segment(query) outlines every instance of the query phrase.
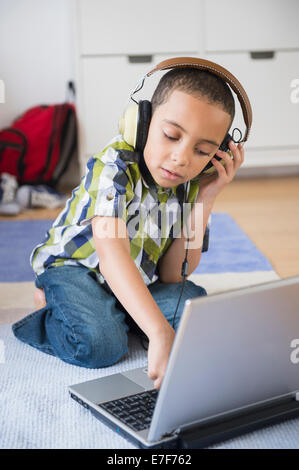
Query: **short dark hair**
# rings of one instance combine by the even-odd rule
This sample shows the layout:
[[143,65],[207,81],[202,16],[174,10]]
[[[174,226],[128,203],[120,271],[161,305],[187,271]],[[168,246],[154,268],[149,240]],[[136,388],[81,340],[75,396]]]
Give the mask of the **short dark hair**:
[[190,67],[185,67],[183,68],[172,69],[162,76],[154,92],[151,100],[153,113],[158,106],[166,102],[170,95],[175,90],[179,90],[194,96],[205,99],[208,103],[218,105],[231,116],[231,120],[230,127],[235,115],[235,104],[233,95],[229,87],[225,81],[211,72]]

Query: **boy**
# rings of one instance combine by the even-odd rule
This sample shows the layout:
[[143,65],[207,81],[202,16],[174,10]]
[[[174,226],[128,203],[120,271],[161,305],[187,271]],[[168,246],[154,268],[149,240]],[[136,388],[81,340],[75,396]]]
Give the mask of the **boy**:
[[[182,225],[179,238],[172,234],[178,218],[165,229],[160,219],[153,219],[153,209],[178,205],[177,186],[184,184],[188,202],[193,206],[187,222],[190,234],[189,265],[188,276],[192,273],[200,261],[202,239],[215,199],[225,185],[231,181],[245,157],[241,143],[237,146],[231,141],[229,145],[233,158],[218,149],[230,127],[234,117],[234,99],[229,88],[223,80],[208,72],[192,68],[182,68],[169,71],[161,79],[152,97],[152,116],[143,155],[146,171],[139,164],[139,157],[120,135],[116,136],[102,153],[96,155],[88,161],[85,175],[49,231],[44,241],[33,250],[31,262],[37,277],[35,300],[37,310],[12,326],[15,336],[42,351],[56,356],[69,363],[92,368],[104,367],[114,364],[128,351],[127,336],[130,322],[139,327],[149,339],[148,352],[148,373],[156,388],[160,388],[185,299],[207,294],[204,289],[187,280],[173,329],[171,325],[181,283],[181,267],[184,259],[186,238]],[[214,175],[195,179],[210,161],[216,169]],[[224,160],[225,166],[212,157],[216,154]]]

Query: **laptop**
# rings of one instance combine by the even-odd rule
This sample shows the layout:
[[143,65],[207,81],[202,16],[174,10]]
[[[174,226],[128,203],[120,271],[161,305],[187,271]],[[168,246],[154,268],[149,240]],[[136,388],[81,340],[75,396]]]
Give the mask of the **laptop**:
[[[99,419],[131,442],[141,448],[176,448],[180,436],[187,435],[190,430],[200,430],[202,437],[210,426],[226,428],[231,420],[256,413],[260,410],[270,410],[274,407],[292,403],[299,409],[299,276],[226,292],[186,300],[183,312],[170,355],[166,371],[160,390],[154,389],[153,381],[148,378],[146,367],[131,370],[68,386],[71,397],[88,409]],[[212,439],[204,443],[218,442]]]

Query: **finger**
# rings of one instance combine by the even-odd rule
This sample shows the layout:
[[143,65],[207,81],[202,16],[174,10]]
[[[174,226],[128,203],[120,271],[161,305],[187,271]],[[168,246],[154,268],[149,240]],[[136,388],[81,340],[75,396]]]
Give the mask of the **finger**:
[[233,156],[232,160],[236,170],[242,163],[242,154],[239,143],[238,148],[232,140],[229,142],[229,146]]
[[242,163],[244,162],[244,148],[242,144],[240,142],[238,145],[238,148],[240,152]]
[[224,152],[219,150],[215,153],[221,158],[222,158],[225,163],[225,165],[222,164],[224,163],[220,163],[220,164],[224,169],[226,173],[230,174],[234,169],[234,162],[231,157],[227,152]]
[[154,389],[155,388],[159,390],[161,385],[161,380],[159,377],[156,381],[155,379],[154,385]]
[[232,165],[234,164],[233,157],[230,153],[219,150],[216,153],[219,157],[223,158],[226,163],[226,164],[230,164]]
[[[225,170],[224,162],[226,164],[225,156],[221,151],[217,151],[215,156],[213,157],[211,161],[217,165],[215,166],[220,168],[219,169]],[[222,160],[222,161],[218,159],[221,158]],[[217,156],[218,158],[215,157]]]
[[216,172],[217,178],[226,178],[227,176],[227,171],[221,162],[219,161],[214,157],[211,160],[212,163],[216,169],[217,173]]
[[[220,162],[216,162],[220,165],[218,168],[217,166],[217,170],[219,167],[219,176],[220,176],[226,180],[227,182],[233,179],[234,175],[235,175],[236,169],[234,165],[234,163],[229,155],[225,152],[219,151],[219,156],[224,160],[225,164],[225,166],[223,166]],[[223,168],[221,171],[220,166],[222,167]]]
[[148,377],[152,380],[154,381],[155,380],[158,378],[158,374],[156,372],[149,370],[148,371]]

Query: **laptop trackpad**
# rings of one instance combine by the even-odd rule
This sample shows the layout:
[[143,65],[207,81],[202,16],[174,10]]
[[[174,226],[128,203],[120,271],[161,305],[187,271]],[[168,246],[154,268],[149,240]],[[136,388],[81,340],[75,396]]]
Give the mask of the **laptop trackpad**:
[[132,394],[139,393],[144,391],[144,387],[137,384],[123,375],[120,373],[97,379],[74,385],[71,388],[88,400],[96,404],[124,397]]

